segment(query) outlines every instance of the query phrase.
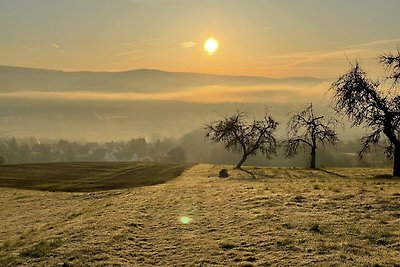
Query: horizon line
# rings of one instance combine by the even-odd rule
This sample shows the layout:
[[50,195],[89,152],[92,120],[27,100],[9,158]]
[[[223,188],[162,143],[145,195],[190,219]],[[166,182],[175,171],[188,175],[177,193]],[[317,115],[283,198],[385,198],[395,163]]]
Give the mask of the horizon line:
[[209,75],[218,76],[241,77],[251,77],[273,79],[299,78],[309,78],[321,80],[325,80],[334,79],[331,77],[326,77],[304,76],[270,76],[258,75],[236,74],[219,74],[207,72],[201,72],[179,71],[172,71],[154,68],[141,68],[122,70],[117,71],[95,70],[76,70],[72,71],[52,68],[42,68],[38,67],[26,66],[6,65],[0,64],[0,68],[13,68],[26,69],[47,71],[69,73],[124,73],[138,71],[150,71],[167,73],[174,74],[188,74]]

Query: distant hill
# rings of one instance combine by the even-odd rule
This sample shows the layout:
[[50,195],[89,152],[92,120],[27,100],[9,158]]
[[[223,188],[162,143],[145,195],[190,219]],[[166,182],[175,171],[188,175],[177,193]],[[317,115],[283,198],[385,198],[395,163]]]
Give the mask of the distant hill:
[[243,86],[283,84],[305,84],[314,85],[330,79],[324,79],[308,77],[271,78],[259,76],[240,76],[220,75],[196,73],[176,72],[169,72],[158,70],[144,69],[140,69],[121,72],[91,72],[87,71],[71,72],[52,70],[4,66],[0,66],[0,92],[31,91],[75,91],[116,92],[138,92],[145,93],[164,92],[201,86],[219,85],[224,86]]

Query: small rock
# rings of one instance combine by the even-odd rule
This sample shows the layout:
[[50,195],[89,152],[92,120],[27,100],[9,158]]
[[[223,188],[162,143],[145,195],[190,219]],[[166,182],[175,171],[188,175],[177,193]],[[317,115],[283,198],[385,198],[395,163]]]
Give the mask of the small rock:
[[225,178],[229,177],[228,170],[226,169],[221,169],[219,173],[219,177],[221,178]]

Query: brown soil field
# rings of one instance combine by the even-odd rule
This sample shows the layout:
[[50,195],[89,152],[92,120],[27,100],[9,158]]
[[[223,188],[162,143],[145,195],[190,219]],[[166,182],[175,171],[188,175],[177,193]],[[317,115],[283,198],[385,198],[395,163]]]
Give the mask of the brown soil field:
[[[51,187],[31,186],[45,191],[16,188],[8,181],[7,187],[0,188],[0,266],[330,266],[400,266],[400,179],[389,177],[390,169],[351,168],[319,170],[293,168],[268,168],[246,167],[247,172],[232,170],[232,166],[222,166],[199,164],[187,169],[178,178],[165,180],[162,184],[107,190],[102,190],[93,182],[93,192],[50,192],[58,187],[55,183]],[[225,179],[218,178],[218,171],[224,167],[229,169],[230,177]],[[136,173],[127,171],[125,180]],[[83,171],[87,180],[94,175]],[[161,169],[151,175],[156,175],[163,176]],[[91,191],[87,182],[84,191]],[[95,175],[108,171],[103,169]],[[29,180],[29,175],[23,179]]]
[[0,166],[0,187],[6,187],[32,189],[48,191],[83,192],[129,188],[140,186],[153,185],[163,183],[180,175],[191,164],[166,164],[154,163],[132,162],[75,162],[73,163],[53,163],[31,164],[6,165]]

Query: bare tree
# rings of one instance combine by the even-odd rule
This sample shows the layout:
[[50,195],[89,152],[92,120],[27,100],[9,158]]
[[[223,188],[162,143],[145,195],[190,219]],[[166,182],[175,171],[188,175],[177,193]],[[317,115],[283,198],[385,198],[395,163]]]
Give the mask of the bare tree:
[[389,52],[381,56],[380,61],[383,65],[387,67],[390,73],[388,79],[391,79],[395,85],[400,81],[400,49],[397,49],[397,55]]
[[206,124],[204,128],[206,132],[205,137],[210,139],[214,142],[219,142],[223,143],[226,149],[242,153],[242,158],[236,166],[235,168],[240,169],[243,164],[249,156],[253,156],[260,153],[269,158],[276,153],[277,142],[274,135],[278,124],[273,118],[266,113],[261,120],[257,120],[249,121],[245,113],[237,111],[237,112],[231,115],[224,116],[223,118],[214,122]]
[[284,141],[284,146],[286,157],[291,158],[298,154],[300,148],[310,151],[310,168],[315,169],[316,167],[316,152],[319,144],[323,146],[327,143],[336,144],[338,140],[337,134],[333,128],[338,124],[337,120],[330,118],[327,119],[323,116],[316,116],[314,113],[312,102],[303,110],[293,115],[290,119],[287,125],[287,140]]
[[[349,117],[353,126],[364,126],[372,131],[361,139],[362,144],[362,148],[359,154],[361,158],[364,153],[368,152],[373,144],[376,146],[382,137],[385,139],[386,147],[385,153],[387,157],[394,158],[393,176],[400,176],[400,95],[396,89],[392,86],[388,87],[385,82],[377,82],[370,80],[357,61],[347,73],[339,77],[337,81],[332,84],[332,89],[334,92],[334,107],[336,111]],[[381,63],[389,68],[389,72],[387,79],[392,81],[394,85],[399,83],[400,73],[400,54],[397,50],[397,55],[387,54],[381,57]]]

